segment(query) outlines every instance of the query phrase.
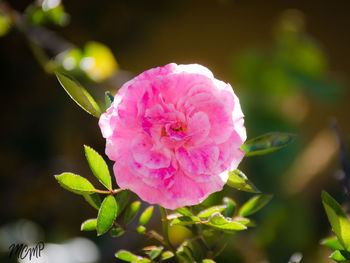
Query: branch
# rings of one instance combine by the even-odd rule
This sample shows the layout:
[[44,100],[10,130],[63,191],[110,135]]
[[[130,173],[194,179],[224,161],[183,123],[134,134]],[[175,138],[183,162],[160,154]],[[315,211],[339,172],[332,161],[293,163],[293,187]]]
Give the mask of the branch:
[[168,231],[168,226],[167,213],[164,207],[159,206],[160,211],[161,215],[162,227],[163,233],[163,237],[167,248],[174,252],[175,255],[177,253],[171,244],[169,240]]

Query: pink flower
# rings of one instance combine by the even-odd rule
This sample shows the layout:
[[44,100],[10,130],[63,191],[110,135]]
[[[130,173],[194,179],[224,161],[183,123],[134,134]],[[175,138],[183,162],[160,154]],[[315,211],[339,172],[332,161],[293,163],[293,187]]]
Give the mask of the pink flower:
[[228,178],[228,171],[235,170],[245,154],[240,148],[246,138],[243,115],[239,102],[230,85],[216,79],[208,69],[200,65],[177,65],[172,63],[165,66],[148,70],[124,84],[117,94],[111,107],[101,116],[99,123],[103,136],[106,140],[106,155],[115,162],[114,171],[117,183],[121,188],[129,189],[137,194],[146,202],[159,204],[165,208],[174,209],[187,205],[195,205],[204,200],[209,194],[221,190]]

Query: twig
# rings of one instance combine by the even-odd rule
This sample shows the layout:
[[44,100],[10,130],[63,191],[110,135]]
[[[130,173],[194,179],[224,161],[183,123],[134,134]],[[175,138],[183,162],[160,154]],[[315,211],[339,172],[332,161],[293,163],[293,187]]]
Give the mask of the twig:
[[159,206],[160,211],[161,215],[162,227],[163,236],[166,246],[169,249],[175,254],[176,254],[176,252],[169,240],[168,231],[168,226],[167,213],[164,207]]
[[156,239],[158,241],[163,245],[166,246],[166,244],[162,236],[155,231],[153,230],[147,231],[149,232],[140,233],[135,230],[127,228],[127,227],[120,224],[115,220],[114,221],[114,226],[121,228],[126,232],[134,233],[139,234],[145,235],[146,236],[150,238]]
[[93,190],[95,193],[106,194],[111,194],[113,195],[118,193],[124,190],[125,189],[121,189],[107,190],[103,190],[95,189]]
[[194,225],[190,228],[193,234],[198,237],[197,239],[199,244],[202,248],[206,256],[210,257],[212,253],[212,249],[208,246],[202,234],[203,233],[200,233],[197,226],[195,225]]
[[212,258],[215,259],[217,257],[223,252],[227,245],[227,243],[225,243],[217,252]]
[[219,243],[222,239],[224,235],[224,232],[221,232],[217,239],[215,241],[213,245],[212,246],[212,247],[213,252],[217,247]]

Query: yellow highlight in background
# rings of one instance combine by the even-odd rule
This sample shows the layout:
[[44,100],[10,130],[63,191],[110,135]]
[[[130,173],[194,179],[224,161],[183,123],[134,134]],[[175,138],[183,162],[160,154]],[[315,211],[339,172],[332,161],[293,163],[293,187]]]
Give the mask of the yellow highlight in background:
[[0,12],[0,37],[5,35],[9,30],[11,25],[10,20],[9,18],[5,16]]
[[80,62],[80,67],[93,81],[99,82],[104,80],[110,77],[115,74],[118,69],[118,65],[111,50],[106,46],[100,43],[96,42],[88,42],[85,47],[84,52],[84,56]]

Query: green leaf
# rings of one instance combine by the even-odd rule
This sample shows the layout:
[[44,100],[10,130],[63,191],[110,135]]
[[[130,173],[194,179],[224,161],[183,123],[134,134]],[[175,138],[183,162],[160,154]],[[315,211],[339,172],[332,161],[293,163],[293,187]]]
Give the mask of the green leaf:
[[143,249],[147,255],[148,255],[151,260],[153,260],[159,256],[164,248],[165,247],[160,246],[156,247],[158,246],[151,246],[147,247],[143,248]]
[[206,209],[200,212],[197,216],[198,217],[202,220],[205,220],[210,217],[213,213],[218,212],[220,213],[226,209],[228,207],[225,205],[219,205],[217,206],[213,206]]
[[260,192],[254,185],[246,176],[243,172],[237,169],[233,171],[230,171],[229,173],[229,177],[227,183],[227,185],[234,188],[238,190],[254,193],[260,193]]
[[238,216],[236,217],[235,217],[231,220],[235,220],[233,221],[238,222],[248,227],[252,227],[256,226],[254,222],[251,219],[243,217]]
[[124,223],[127,224],[131,222],[134,219],[138,212],[140,208],[140,204],[141,205],[140,201],[134,201],[127,209],[125,213],[124,219]]
[[137,262],[140,258],[140,257],[126,250],[119,250],[115,255],[115,257],[121,260],[128,262]]
[[247,229],[248,228],[244,225],[229,218],[225,218],[223,215],[218,212],[216,212],[210,216],[207,223],[206,224],[210,226],[214,227],[221,230],[232,231],[238,231]]
[[159,256],[161,252],[161,250],[152,250],[149,254],[150,259],[152,260]]
[[203,229],[201,232],[201,233],[203,236],[204,237],[211,238],[215,236],[215,232],[214,230],[216,229],[209,228],[207,229]]
[[125,233],[124,229],[123,229],[119,227],[115,228],[112,228],[110,231],[110,235],[113,237],[119,237]]
[[246,141],[241,148],[242,150],[246,152],[246,157],[250,156],[267,154],[268,153],[275,151],[282,148],[286,146],[294,140],[295,136],[294,134],[274,132],[271,132],[253,139]]
[[105,94],[105,99],[106,109],[108,109],[111,105],[114,99],[113,95],[108,91],[106,91]]
[[327,192],[323,191],[322,194],[322,199],[323,205],[327,214],[328,218],[333,230],[339,241],[343,246],[344,248],[349,249],[350,247],[350,223],[341,207],[336,200],[331,197]]
[[91,231],[96,230],[97,223],[97,219],[89,219],[85,221],[81,224],[81,231]]
[[100,208],[101,204],[101,200],[98,194],[94,193],[90,194],[84,194],[83,196],[88,203],[93,207],[98,210]]
[[195,216],[181,216],[172,220],[170,223],[171,226],[176,225],[184,225],[182,226],[196,224],[201,222],[199,218]]
[[152,216],[154,208],[153,206],[149,206],[149,207],[145,209],[143,213],[141,215],[139,220],[139,224],[144,226],[145,225],[148,223]]
[[71,173],[63,173],[59,175],[55,175],[55,177],[58,181],[62,187],[74,193],[81,194],[86,194],[93,193],[95,189],[94,188],[92,184],[86,179],[78,175]]
[[224,197],[223,202],[227,207],[225,211],[224,212],[224,216],[228,217],[232,217],[234,215],[236,208],[236,204],[232,199],[228,197]]
[[140,263],[147,263],[152,262],[149,259],[138,256],[126,250],[120,250],[114,255],[119,259],[127,262]]
[[124,190],[120,192],[116,195],[116,201],[118,205],[117,208],[117,218],[120,215],[126,206],[128,202],[130,194],[130,191],[128,190]]
[[211,259],[204,259],[203,258],[202,263],[215,263],[215,261]]
[[170,251],[166,251],[162,253],[161,256],[161,260],[163,261],[171,258],[174,257],[174,253]]
[[74,79],[66,74],[65,73],[55,72],[57,78],[61,85],[72,99],[83,109],[92,115],[98,118],[100,117],[101,113],[101,111],[98,105],[91,95]]
[[97,231],[98,235],[101,235],[108,231],[111,228],[116,217],[117,205],[115,198],[111,195],[108,195],[103,201],[99,210],[97,220]]
[[338,262],[344,262],[342,263],[349,262],[350,262],[350,252],[343,250],[337,250],[333,252],[330,256],[330,258]]
[[189,209],[185,207],[181,207],[181,208],[176,209],[177,212],[185,216],[190,216],[194,215],[192,213]]
[[263,194],[261,195],[257,195],[248,200],[241,208],[239,211],[239,215],[244,217],[249,215],[253,214],[262,208],[272,199],[273,195],[269,194]]
[[146,231],[147,230],[146,227],[145,227],[141,225],[137,227],[136,231],[140,234],[144,234]]
[[343,250],[345,249],[342,244],[338,241],[337,237],[327,237],[329,238],[322,239],[320,242],[320,244],[325,246],[333,250]]
[[147,263],[152,262],[148,259],[146,258],[142,258],[142,257],[135,262],[137,263]]
[[96,177],[107,189],[111,190],[112,188],[111,177],[106,163],[102,157],[93,149],[90,147],[86,145],[84,145],[85,152],[87,160],[91,169],[93,173]]
[[181,261],[181,262],[192,263],[194,262],[193,256],[192,255],[192,251],[189,246],[190,245],[188,241],[184,241],[179,247],[176,252],[176,253],[178,257]]

